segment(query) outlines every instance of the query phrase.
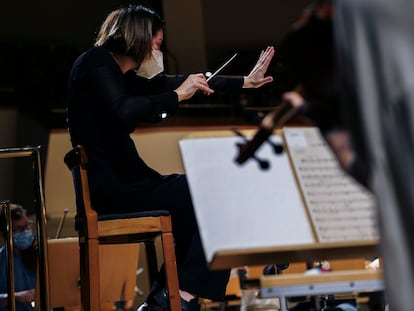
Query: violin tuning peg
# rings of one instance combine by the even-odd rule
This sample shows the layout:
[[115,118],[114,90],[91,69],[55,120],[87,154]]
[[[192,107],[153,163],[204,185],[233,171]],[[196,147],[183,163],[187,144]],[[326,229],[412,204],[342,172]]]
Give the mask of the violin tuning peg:
[[276,154],[280,154],[283,153],[283,149],[284,150],[282,145],[280,144],[274,144],[274,151]]
[[261,169],[266,170],[270,168],[270,164],[269,161],[257,158],[258,157],[253,157],[254,161],[255,159],[259,165]]

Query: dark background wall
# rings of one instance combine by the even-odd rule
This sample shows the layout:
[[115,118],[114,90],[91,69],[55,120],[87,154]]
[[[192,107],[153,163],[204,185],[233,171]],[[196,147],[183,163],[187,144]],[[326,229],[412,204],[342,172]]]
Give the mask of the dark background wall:
[[[53,1],[49,0],[35,1],[25,0],[21,1],[8,1],[3,3],[0,13],[0,37],[2,43],[7,42],[17,45],[24,45],[28,43],[44,45],[70,46],[76,48],[88,48],[93,42],[96,31],[107,13],[118,6],[130,3],[140,3],[151,6],[163,15],[167,21],[167,29],[170,35],[168,40],[175,41],[179,36],[191,38],[196,35],[205,38],[205,43],[209,53],[218,53],[217,49],[239,48],[243,49],[261,47],[265,44],[277,44],[280,39],[310,0],[259,0],[255,2],[243,0],[168,0],[164,5],[162,0],[142,0],[138,1],[110,0],[103,1],[93,0]],[[201,10],[200,21],[203,24],[203,28],[192,27],[196,22],[192,21],[192,16],[199,14],[198,9]],[[186,31],[177,35],[173,28],[178,28],[179,23],[186,26]],[[186,49],[194,46],[193,40],[187,40]]]
[[[128,1],[116,0],[107,0],[103,1],[93,0],[84,1],[80,0],[66,1],[55,1],[47,0],[35,1],[23,0],[21,1],[8,1],[3,3],[0,13],[0,35],[2,42],[7,41],[14,43],[18,45],[27,43],[64,45],[76,47],[89,47],[93,42],[95,32],[107,13],[118,6],[129,3]],[[139,3],[150,4],[158,8],[160,1],[150,1],[139,1]]]
[[239,56],[223,74],[247,74],[252,67],[261,49],[273,44],[277,49],[284,35],[310,0],[261,0],[254,2],[242,0],[177,0],[171,1],[153,0],[127,1],[123,0],[89,1],[78,0],[59,2],[49,0],[35,1],[5,1],[0,12],[0,105],[18,105],[26,111],[31,112],[42,122],[47,121],[51,127],[59,125],[60,119],[53,122],[53,113],[65,107],[67,77],[71,65],[76,57],[84,50],[92,46],[98,29],[105,16],[113,9],[131,2],[152,6],[165,18],[167,27],[165,38],[168,51],[167,65],[168,73],[196,72],[213,71],[219,66],[234,52],[238,52]]
[[251,52],[257,54],[260,50],[268,45],[274,45],[277,50],[281,40],[292,24],[299,16],[304,8],[310,1],[302,0],[288,0],[290,1],[275,0],[241,1],[233,0],[206,0],[202,2],[206,47],[209,61],[219,60],[225,52],[229,51],[240,52]]
[[[166,39],[168,48],[174,56],[182,71],[202,71],[215,66],[231,51],[252,51],[256,52],[270,44],[278,46],[282,37],[310,0],[261,0],[254,2],[242,0],[176,0],[172,1],[152,0],[129,1],[121,0],[109,0],[103,1],[93,0],[83,1],[79,0],[54,2],[50,0],[36,1],[22,0],[24,1],[8,1],[3,4],[0,13],[0,44],[20,49],[18,57],[13,57],[4,48],[0,52],[12,58],[1,62],[8,64],[13,63],[25,69],[24,75],[33,75],[40,74],[28,66],[37,60],[39,68],[48,65],[47,58],[56,65],[66,66],[66,59],[78,54],[79,50],[84,50],[92,45],[98,28],[108,12],[117,7],[132,2],[152,6],[165,18],[167,25]],[[189,66],[193,59],[200,60],[195,65]]]

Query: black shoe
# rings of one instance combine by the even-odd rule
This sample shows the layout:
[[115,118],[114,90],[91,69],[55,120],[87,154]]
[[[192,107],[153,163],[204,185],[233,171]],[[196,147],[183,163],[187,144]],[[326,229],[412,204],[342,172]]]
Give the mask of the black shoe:
[[[149,299],[150,308],[152,303],[159,306],[162,310],[163,311],[170,311],[169,299],[169,295],[167,289],[163,288],[158,291],[152,296],[152,299]],[[150,311],[154,311],[156,310],[152,310]]]
[[139,306],[136,311],[164,311],[160,306],[154,303],[149,303],[145,302]]
[[145,302],[139,306],[136,311],[150,311],[150,309],[149,305]]
[[[137,311],[170,311],[169,298],[168,292],[164,287],[158,291],[150,297],[147,298],[147,301],[138,307]],[[182,311],[200,311],[199,299],[195,298],[189,301],[188,302],[181,298],[181,303]]]
[[197,298],[195,298],[189,301],[185,301],[185,300],[181,298],[181,306],[183,311],[200,311],[200,306],[199,299]]
[[169,300],[168,291],[163,288],[154,293],[150,293],[145,302],[138,307],[136,311],[170,311],[169,304]]

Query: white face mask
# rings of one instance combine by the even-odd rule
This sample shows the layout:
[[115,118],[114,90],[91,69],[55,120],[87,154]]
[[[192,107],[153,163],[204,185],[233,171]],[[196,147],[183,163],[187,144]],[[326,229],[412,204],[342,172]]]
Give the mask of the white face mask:
[[160,73],[164,71],[163,58],[163,53],[159,50],[152,50],[152,52],[151,56],[143,61],[140,66],[136,72],[137,75],[145,78],[150,79],[154,77]]

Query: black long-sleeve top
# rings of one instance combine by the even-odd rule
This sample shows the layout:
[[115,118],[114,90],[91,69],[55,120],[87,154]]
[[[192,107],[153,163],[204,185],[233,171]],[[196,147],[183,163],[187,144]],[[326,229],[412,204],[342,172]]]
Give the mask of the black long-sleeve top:
[[[172,115],[178,107],[178,96],[174,91],[184,80],[186,76],[169,77],[162,75],[151,80],[138,77],[133,70],[124,74],[110,53],[104,47],[94,47],[82,54],[75,62],[71,70],[68,88],[68,102],[67,109],[69,129],[73,146],[80,144],[85,146],[89,159],[88,175],[90,180],[92,197],[99,193],[113,192],[113,196],[117,195],[117,189],[121,189],[125,185],[136,182],[151,183],[161,178],[160,174],[148,166],[141,158],[130,135],[134,130],[139,122],[152,122],[162,111]],[[216,77],[210,81],[210,87],[218,91],[223,90],[229,91],[242,89],[243,77],[233,78]]]

